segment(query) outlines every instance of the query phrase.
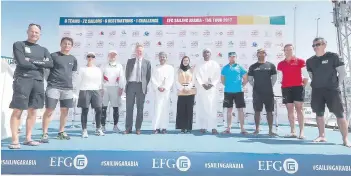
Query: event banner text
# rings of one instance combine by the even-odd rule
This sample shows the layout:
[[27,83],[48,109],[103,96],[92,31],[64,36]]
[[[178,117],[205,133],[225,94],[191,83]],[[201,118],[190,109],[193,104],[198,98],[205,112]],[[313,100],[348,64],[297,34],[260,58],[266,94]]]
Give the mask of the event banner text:
[[255,25],[259,24],[266,25],[285,25],[285,16],[199,16],[195,17],[60,17],[60,25]]

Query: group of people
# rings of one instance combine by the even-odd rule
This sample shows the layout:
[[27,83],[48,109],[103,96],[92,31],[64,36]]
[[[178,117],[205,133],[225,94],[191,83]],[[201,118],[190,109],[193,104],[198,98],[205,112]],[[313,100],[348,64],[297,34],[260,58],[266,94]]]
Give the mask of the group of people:
[[[344,146],[351,147],[350,143],[347,138],[348,132],[348,123],[343,114],[343,108],[339,86],[346,75],[344,64],[335,53],[325,51],[327,42],[322,38],[313,39],[313,48],[316,54],[306,61],[294,56],[293,45],[289,44],[283,46],[286,58],[276,66],[266,60],[267,52],[263,49],[257,49],[257,55],[258,61],[250,66],[247,72],[236,60],[237,55],[234,51],[228,53],[229,63],[221,69],[218,63],[211,59],[212,54],[210,49],[204,49],[202,53],[204,61],[192,68],[189,56],[183,56],[178,71],[167,63],[168,57],[165,52],[159,52],[159,60],[160,64],[151,70],[151,62],[144,58],[144,48],[141,44],[135,47],[135,57],[128,60],[125,70],[118,61],[118,53],[114,50],[109,51],[107,64],[100,68],[95,65],[95,53],[90,52],[86,55],[87,65],[78,69],[77,59],[69,53],[73,45],[73,39],[68,37],[61,38],[61,51],[50,54],[47,49],[37,44],[41,33],[41,26],[36,24],[30,24],[27,31],[28,37],[26,41],[15,42],[13,46],[14,58],[17,64],[14,75],[13,90],[13,97],[10,106],[13,110],[11,121],[12,142],[9,146],[10,149],[20,149],[18,131],[22,111],[27,109],[28,113],[26,124],[26,138],[23,144],[33,146],[49,142],[48,131],[49,122],[59,100],[60,102],[60,126],[57,138],[63,140],[71,139],[64,129],[69,109],[74,106],[73,100],[74,90],[79,90],[77,107],[82,108],[81,120],[82,128],[82,137],[88,137],[87,124],[87,117],[90,106],[95,110],[96,135],[103,136],[105,131],[107,105],[113,106],[114,132],[119,132],[118,126],[119,116],[118,110],[121,105],[121,95],[126,92],[126,118],[124,134],[132,133],[134,103],[137,108],[135,127],[136,134],[141,134],[144,104],[149,82],[155,94],[154,113],[152,123],[153,133],[166,133],[169,126],[169,99],[172,86],[176,85],[178,98],[176,121],[176,129],[180,129],[181,133],[191,133],[193,126],[193,113],[195,98],[197,103],[196,125],[203,134],[210,130],[213,134],[218,134],[217,127],[217,107],[218,97],[216,88],[221,82],[224,86],[224,95],[223,106],[226,110],[227,122],[227,129],[222,133],[231,133],[233,103],[237,109],[240,123],[241,134],[248,134],[244,127],[244,110],[246,106],[244,98],[243,88],[248,82],[253,88],[253,104],[256,127],[254,134],[260,134],[260,115],[264,105],[266,110],[270,136],[277,136],[272,129],[273,124],[274,96],[273,87],[279,78],[281,78],[283,102],[287,108],[292,133],[285,137],[304,139],[304,116],[302,110],[304,99],[304,88],[311,79],[312,93],[311,107],[317,116],[319,135],[314,142],[326,142],[324,117],[325,105],[336,115]],[[40,142],[32,140],[32,129],[35,123],[37,110],[43,108],[45,103],[46,109],[43,116],[43,134]],[[296,111],[299,124],[299,135],[296,134],[295,125],[294,108]],[[49,70],[46,91],[44,89],[45,70]],[[76,79],[79,83],[74,85]]]

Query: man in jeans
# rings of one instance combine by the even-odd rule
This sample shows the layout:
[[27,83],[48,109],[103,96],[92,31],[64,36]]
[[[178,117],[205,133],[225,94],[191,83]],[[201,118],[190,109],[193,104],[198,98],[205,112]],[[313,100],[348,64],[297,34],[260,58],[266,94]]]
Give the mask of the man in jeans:
[[52,115],[57,105],[58,101],[60,101],[60,112],[61,110],[60,119],[60,125],[58,134],[57,139],[64,140],[68,140],[71,138],[65,133],[64,129],[68,114],[69,108],[73,108],[73,86],[72,81],[74,72],[77,71],[77,61],[75,57],[69,53],[72,48],[73,44],[73,39],[68,37],[61,38],[61,51],[56,52],[51,54],[54,63],[54,67],[50,71],[47,82],[46,97],[46,111],[44,112],[42,126],[43,130],[43,134],[41,140],[42,143],[48,143],[48,128],[50,121]]

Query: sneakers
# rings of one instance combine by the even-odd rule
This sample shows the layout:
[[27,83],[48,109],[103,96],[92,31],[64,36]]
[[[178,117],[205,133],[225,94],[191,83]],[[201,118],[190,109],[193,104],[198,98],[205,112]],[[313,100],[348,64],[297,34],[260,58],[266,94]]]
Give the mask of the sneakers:
[[41,143],[49,143],[49,138],[48,133],[44,134],[43,134],[40,140]]
[[105,125],[104,127],[103,125],[101,129],[105,134],[106,130]]
[[104,136],[105,135],[103,131],[101,129],[97,129],[95,133],[96,136]]
[[62,132],[58,133],[57,139],[62,140],[70,140],[70,138],[67,134],[66,132]]
[[86,129],[85,128],[82,132],[82,138],[88,138],[88,133]]

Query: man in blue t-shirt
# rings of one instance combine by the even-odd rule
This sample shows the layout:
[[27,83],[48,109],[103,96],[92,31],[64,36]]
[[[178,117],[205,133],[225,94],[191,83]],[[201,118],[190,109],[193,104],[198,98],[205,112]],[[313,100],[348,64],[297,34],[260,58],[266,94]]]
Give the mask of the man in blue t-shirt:
[[247,83],[247,72],[243,67],[239,65],[235,62],[236,56],[237,56],[235,52],[229,52],[228,56],[229,58],[229,64],[225,65],[222,70],[221,73],[221,80],[223,85],[225,86],[224,91],[224,96],[223,107],[228,109],[227,110],[227,129],[223,132],[226,133],[230,133],[231,126],[232,122],[232,117],[233,103],[235,102],[236,107],[238,110],[238,114],[240,122],[241,134],[247,134],[246,130],[244,128],[244,116],[243,107],[244,109],[246,105],[245,103],[243,89],[242,89]]

